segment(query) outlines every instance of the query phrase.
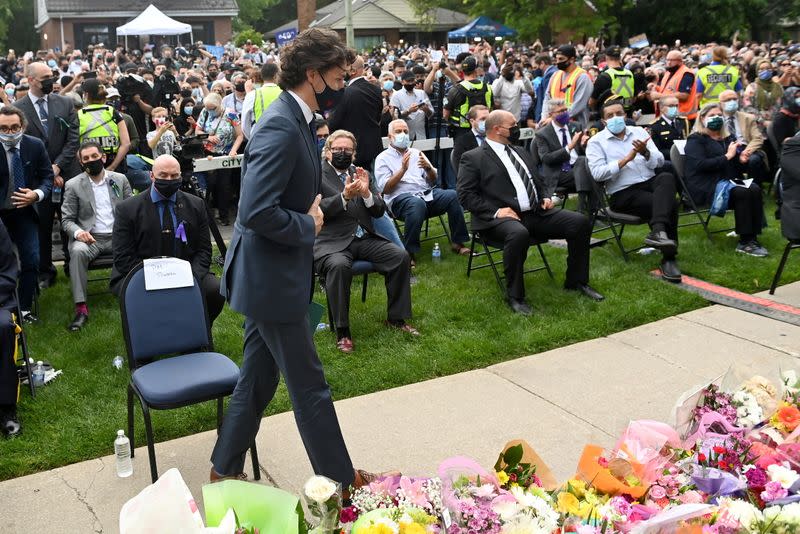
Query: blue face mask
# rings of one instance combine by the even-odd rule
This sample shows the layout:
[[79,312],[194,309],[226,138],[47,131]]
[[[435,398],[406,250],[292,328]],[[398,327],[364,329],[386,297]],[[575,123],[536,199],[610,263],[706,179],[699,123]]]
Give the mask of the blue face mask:
[[392,142],[393,146],[400,150],[404,150],[408,148],[410,144],[410,139],[408,133],[402,132],[395,135],[394,141]]
[[193,106],[188,106],[184,107],[184,114],[188,116],[191,116],[193,112],[194,108]]
[[767,70],[760,72],[758,75],[759,79],[766,81],[770,80],[772,77],[772,72],[768,70]]
[[14,96],[15,90],[14,88],[7,88],[6,87],[5,92],[8,96]]
[[478,122],[478,126],[477,128],[478,132],[482,135],[485,135],[486,130],[485,127],[485,122],[486,121],[482,120]]
[[394,87],[394,82],[390,80],[388,80],[384,82],[383,86],[384,90],[388,91],[392,91]]
[[52,60],[48,60],[48,65],[51,69],[55,69],[57,66],[57,65],[56,61],[51,59]]
[[670,119],[674,119],[678,114],[678,108],[675,106],[670,106],[666,108],[665,112],[665,116]]
[[207,109],[206,111],[209,118],[215,118],[217,114],[217,111],[215,110]]
[[322,153],[324,147],[326,142],[326,139],[322,138],[324,139],[318,139],[318,152]]
[[393,61],[395,60],[395,56],[393,55],[387,55],[386,59],[388,60],[386,61]]
[[723,108],[726,112],[731,113],[736,112],[738,109],[738,101],[734,100],[732,100],[724,103]]
[[616,116],[611,118],[606,121],[606,127],[612,134],[617,135],[625,130],[626,125],[625,122],[625,118],[620,116]]
[[700,59],[702,63],[710,63],[712,58],[711,54],[703,54]]

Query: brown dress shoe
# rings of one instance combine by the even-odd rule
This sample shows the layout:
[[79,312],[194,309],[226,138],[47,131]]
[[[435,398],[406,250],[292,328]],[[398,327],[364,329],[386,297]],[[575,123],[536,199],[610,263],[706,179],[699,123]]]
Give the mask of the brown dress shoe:
[[421,335],[419,331],[404,321],[397,322],[386,320],[385,325],[402,331],[413,336],[419,336]]
[[225,476],[221,475],[215,471],[213,467],[211,467],[209,479],[211,483],[227,480],[241,480],[246,481],[248,477],[246,473],[243,472],[235,475]]

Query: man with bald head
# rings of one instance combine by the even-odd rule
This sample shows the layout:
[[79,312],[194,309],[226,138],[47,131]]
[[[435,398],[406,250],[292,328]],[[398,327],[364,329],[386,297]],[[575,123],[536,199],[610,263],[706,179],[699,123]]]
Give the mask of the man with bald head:
[[519,127],[513,114],[497,109],[489,114],[485,122],[486,139],[483,145],[462,155],[458,175],[458,197],[462,206],[472,213],[472,229],[494,243],[502,244],[504,269],[507,287],[507,303],[516,314],[529,315],[533,312],[525,299],[524,278],[524,264],[532,238],[539,242],[551,239],[566,239],[568,250],[567,269],[564,287],[597,301],[603,300],[603,296],[589,285],[589,250],[591,223],[584,215],[566,210],[555,210],[552,200],[546,195],[537,169],[528,152],[514,145],[519,138]]
[[147,190],[119,204],[116,210],[113,232],[114,263],[110,282],[112,292],[118,295],[121,284],[127,274],[144,259],[161,256],[173,256],[190,262],[193,274],[199,282],[205,297],[209,316],[212,322],[222,310],[225,301],[219,291],[219,279],[209,270],[212,254],[207,211],[203,200],[180,190],[181,180],[180,164],[172,155],[162,155],[155,159],[151,173],[152,186]]
[[671,50],[666,57],[666,69],[657,87],[650,90],[648,94],[649,99],[654,102],[660,102],[663,97],[670,96],[676,98],[678,102],[677,106],[680,117],[693,121],[696,116],[697,104],[695,73],[684,64],[682,53],[678,50]]
[[380,88],[368,81],[364,76],[365,67],[363,57],[357,56],[350,68],[350,78],[341,101],[334,110],[329,120],[330,131],[343,130],[351,132],[355,135],[358,148],[354,164],[371,171],[374,169],[373,162],[382,149],[381,128],[380,124],[383,108],[383,103]]
[[[63,188],[66,181],[81,172],[76,157],[78,146],[78,123],[73,101],[68,98],[52,93],[56,78],[48,65],[42,62],[35,62],[28,65],[28,77],[30,89],[27,95],[15,103],[25,114],[27,121],[26,134],[39,138],[44,143],[51,161],[54,174],[53,189]],[[59,208],[59,202],[53,202],[49,195],[38,205],[39,227],[40,264],[39,266],[40,287],[47,287],[53,284],[56,276],[56,269],[52,261],[52,230],[54,218]],[[64,250],[66,256],[67,250],[65,243]],[[69,263],[68,255],[65,263]]]

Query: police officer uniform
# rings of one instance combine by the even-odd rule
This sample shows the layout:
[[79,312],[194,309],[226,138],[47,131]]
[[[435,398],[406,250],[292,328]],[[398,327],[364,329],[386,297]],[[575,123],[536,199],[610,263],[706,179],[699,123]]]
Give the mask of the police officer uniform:
[[[118,124],[123,118],[118,111],[109,105],[101,104],[94,104],[85,106],[77,112],[79,127],[79,143],[91,140],[100,144],[106,157],[106,166],[110,165],[114,160],[119,149],[121,141]],[[125,159],[114,171],[123,173],[126,171]]]
[[[490,111],[493,107],[494,100],[490,85],[481,79],[477,78],[473,80],[464,80],[453,86],[446,96],[445,109],[450,112],[450,125],[453,137],[470,132],[471,128],[467,115],[470,108],[475,105],[485,105]],[[467,75],[477,70],[477,59],[473,56],[468,56],[462,61],[461,70]]]

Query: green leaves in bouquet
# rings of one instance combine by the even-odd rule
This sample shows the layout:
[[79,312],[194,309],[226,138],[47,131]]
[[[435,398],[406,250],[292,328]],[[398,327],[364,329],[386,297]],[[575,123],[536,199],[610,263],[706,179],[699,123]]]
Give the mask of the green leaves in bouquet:
[[301,502],[298,500],[296,507],[296,509],[298,520],[298,534],[308,534],[308,524],[305,518],[305,515],[302,506]]
[[241,523],[239,518],[235,509],[233,509],[234,516],[236,527],[235,534],[260,534],[258,527],[244,525]]

